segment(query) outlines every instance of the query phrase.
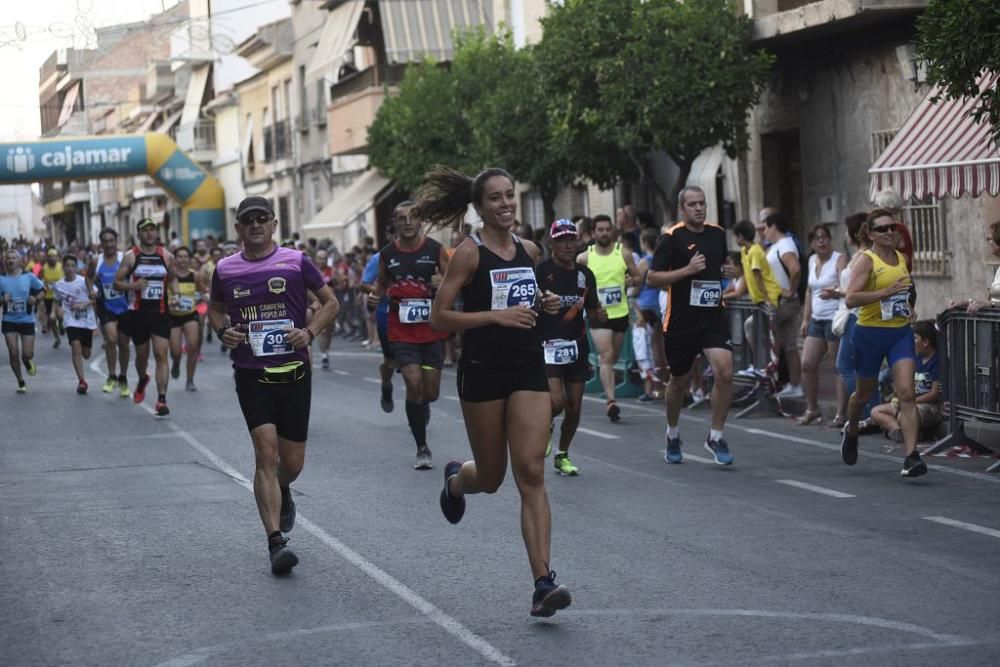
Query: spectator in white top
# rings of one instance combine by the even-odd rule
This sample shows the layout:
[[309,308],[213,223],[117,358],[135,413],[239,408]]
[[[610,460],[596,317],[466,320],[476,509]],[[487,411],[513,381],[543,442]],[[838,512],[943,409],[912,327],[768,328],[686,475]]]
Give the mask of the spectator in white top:
[[[952,300],[948,305],[949,309],[965,305],[968,313],[974,315],[982,308],[991,307],[1000,307],[1000,269],[999,267],[987,292],[987,299],[982,301],[970,297],[967,301]],[[986,235],[987,243],[994,257],[1000,257],[1000,219],[990,225]]]
[[[808,234],[812,253],[808,262],[808,286],[805,297],[803,319],[800,333],[805,339],[802,356],[802,375],[806,398],[806,409],[798,422],[803,425],[822,421],[818,406],[819,366],[829,350],[835,360],[839,349],[839,338],[833,331],[833,318],[839,307],[843,297],[839,289],[839,278],[847,263],[847,258],[840,252],[833,250],[830,229],[826,224],[816,224]],[[835,381],[839,406],[845,397],[845,387],[838,374]]]
[[793,239],[789,237],[790,223],[783,213],[775,212],[765,219],[765,238],[770,244],[767,253],[767,259],[775,278],[783,291],[775,314],[775,343],[785,354],[789,378],[789,383],[776,395],[780,398],[801,398],[804,394],[801,384],[801,361],[798,344],[802,313],[802,307],[799,299],[798,288],[801,270],[800,258],[797,246]]

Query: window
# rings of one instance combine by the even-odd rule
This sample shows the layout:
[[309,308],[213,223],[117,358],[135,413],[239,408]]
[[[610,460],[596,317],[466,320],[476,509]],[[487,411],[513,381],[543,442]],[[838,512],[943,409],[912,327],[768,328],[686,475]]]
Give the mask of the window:
[[289,199],[286,195],[278,198],[278,209],[280,233],[281,242],[291,237],[290,228],[291,228],[290,219],[290,212]]
[[298,121],[301,129],[307,127],[309,119],[308,117],[309,109],[307,99],[306,76],[306,69],[305,65],[300,65],[298,71],[299,76],[298,85],[299,108]]
[[[913,276],[926,276],[947,277],[950,273],[948,263],[949,255],[944,210],[942,202],[931,194],[920,200],[913,198],[904,205],[903,216],[913,238]],[[877,131],[872,134],[872,160],[873,164],[891,142],[899,129]]]

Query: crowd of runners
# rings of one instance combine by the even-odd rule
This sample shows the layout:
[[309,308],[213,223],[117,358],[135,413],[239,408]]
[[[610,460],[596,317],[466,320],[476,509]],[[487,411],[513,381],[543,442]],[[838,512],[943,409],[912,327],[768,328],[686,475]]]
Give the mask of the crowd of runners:
[[[426,431],[446,367],[461,344],[455,378],[473,457],[446,463],[439,503],[447,522],[460,523],[469,495],[497,492],[510,466],[522,503],[522,531],[535,585],[530,614],[546,617],[570,605],[571,596],[549,567],[551,520],[543,473],[547,456],[559,475],[580,475],[569,454],[581,417],[585,385],[597,376],[606,400],[604,415],[612,422],[621,421],[615,364],[631,330],[643,388],[639,401],[664,400],[666,417],[665,462],[679,465],[685,458],[679,417],[686,404],[705,398],[712,403],[708,432],[684,436],[702,446],[720,466],[735,463],[725,432],[735,373],[785,366],[788,386],[778,396],[807,396],[803,426],[817,422],[817,361],[832,348],[844,381],[834,426],[843,430],[842,461],[853,466],[858,460],[858,435],[867,414],[905,446],[904,478],[928,472],[915,446],[939,399],[933,326],[911,322],[915,291],[907,266],[905,228],[894,209],[881,207],[847,220],[854,256],[830,251],[830,229],[819,224],[808,237],[814,254],[805,262],[781,212],[765,208],[759,221],[736,224],[732,238],[741,251],[730,254],[726,229],[707,222],[705,192],[690,186],[679,192],[678,222],[656,227],[624,207],[615,217],[555,221],[539,243],[519,232],[514,178],[499,168],[472,177],[438,167],[413,198],[396,205],[384,248],[367,258],[354,295],[373,324],[366,342],[379,348],[380,411],[395,412],[394,377],[402,379],[405,421],[414,442],[416,470],[434,467]],[[299,561],[286,538],[296,519],[290,486],[302,470],[308,434],[313,367],[330,369],[329,351],[344,297],[325,249],[275,243],[276,218],[268,199],[250,196],[237,207],[236,241],[214,244],[199,240],[193,248],[160,242],[158,225],[147,219],[136,224],[135,243],[123,247],[114,229],[100,231],[100,248],[90,253],[21,243],[6,247],[0,285],[4,336],[18,393],[26,393],[36,372],[35,337],[50,337],[56,349],[66,337],[77,393],[88,394],[87,365],[99,330],[107,373],[101,391],[142,403],[151,380],[155,383],[155,416],[168,417],[168,383],[185,373],[185,391],[196,392],[195,377],[204,342],[214,337],[231,358],[237,396],[255,451],[254,490],[274,574],[288,573]],[[758,369],[734,369],[728,300],[745,295],[769,318],[772,346],[759,352]],[[880,372],[892,379],[893,402],[866,407],[878,389]],[[445,227],[460,231],[446,247],[427,234]],[[805,285],[807,316],[800,329],[799,277]],[[475,229],[463,225],[470,204],[482,221]],[[806,340],[800,362],[797,332]],[[701,391],[706,377],[711,383],[710,398]]]

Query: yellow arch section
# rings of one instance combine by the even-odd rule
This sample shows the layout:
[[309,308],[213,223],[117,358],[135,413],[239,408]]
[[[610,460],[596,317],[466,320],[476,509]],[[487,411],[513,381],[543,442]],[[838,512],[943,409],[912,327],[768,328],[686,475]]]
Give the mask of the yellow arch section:
[[149,133],[142,135],[110,135],[57,138],[15,143],[0,143],[0,184],[33,182],[78,181],[148,174],[174,199],[182,205],[181,235],[185,243],[211,234],[218,238],[225,236],[225,208],[224,193],[218,181],[182,151],[168,135],[160,133]]

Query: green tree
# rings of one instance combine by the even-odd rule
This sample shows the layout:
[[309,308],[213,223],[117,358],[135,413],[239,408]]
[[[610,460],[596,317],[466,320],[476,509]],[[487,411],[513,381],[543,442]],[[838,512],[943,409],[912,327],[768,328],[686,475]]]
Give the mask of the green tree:
[[[757,103],[774,58],[751,45],[751,21],[738,13],[732,0],[622,2],[618,0],[567,0],[555,6],[543,21],[544,32],[539,48],[539,68],[544,74],[556,138],[554,145],[565,151],[566,160],[584,176],[607,188],[622,179],[638,178],[654,188],[666,209],[671,209],[696,157],[704,149],[721,142],[732,155],[748,148],[746,121],[750,107]],[[662,191],[649,176],[648,156],[662,150],[680,167],[680,176],[669,194]]]
[[1000,89],[995,80],[993,86],[981,92],[977,81],[982,73],[992,73],[995,77],[1000,71],[1000,3],[995,0],[933,0],[917,21],[917,61],[927,66],[927,82],[941,85],[943,94],[938,96],[950,99],[969,97],[979,98],[971,113],[978,122],[987,119],[990,124],[994,143],[1000,146]]

